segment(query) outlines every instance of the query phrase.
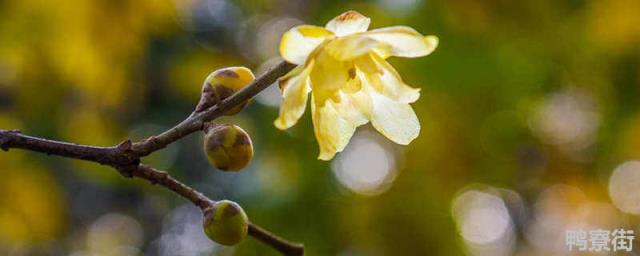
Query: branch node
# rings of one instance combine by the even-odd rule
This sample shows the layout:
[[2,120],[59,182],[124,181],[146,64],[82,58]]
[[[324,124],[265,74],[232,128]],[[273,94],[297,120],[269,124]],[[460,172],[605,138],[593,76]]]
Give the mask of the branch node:
[[124,166],[120,166],[116,167],[116,168],[122,176],[128,178],[132,178],[134,175],[134,173],[137,169],[137,165],[126,165]]
[[116,146],[117,149],[123,152],[126,151],[130,151],[131,149],[133,144],[131,140],[129,139],[126,140],[120,143]]
[[204,122],[202,126],[202,131],[206,134],[212,129],[218,126],[219,125],[213,122]]

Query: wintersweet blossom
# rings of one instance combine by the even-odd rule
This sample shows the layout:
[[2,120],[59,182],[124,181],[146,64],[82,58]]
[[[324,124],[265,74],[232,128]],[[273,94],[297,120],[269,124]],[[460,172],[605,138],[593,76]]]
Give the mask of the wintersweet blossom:
[[356,128],[371,121],[374,128],[391,140],[398,144],[407,145],[419,135],[420,124],[415,113],[409,104],[414,102],[420,97],[420,90],[406,85],[397,72],[385,59],[391,56],[414,58],[428,55],[437,47],[438,39],[434,36],[423,36],[414,29],[404,26],[395,26],[369,30],[370,19],[355,11],[347,11],[328,22],[324,28],[310,25],[301,25],[293,28],[283,35],[280,46],[280,53],[286,61],[300,65],[279,80],[283,98],[278,118],[274,122],[276,127],[283,130],[295,125],[305,111],[308,95],[311,91],[311,111],[315,134],[320,148],[319,159],[328,160],[346,147]]

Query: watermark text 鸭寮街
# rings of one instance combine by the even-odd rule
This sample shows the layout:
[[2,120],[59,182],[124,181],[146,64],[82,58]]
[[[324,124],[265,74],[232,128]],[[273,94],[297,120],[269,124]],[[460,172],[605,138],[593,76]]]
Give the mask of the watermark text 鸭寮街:
[[565,233],[565,242],[569,251],[592,251],[596,252],[609,251],[624,251],[631,252],[633,248],[633,241],[635,237],[633,230],[618,229],[610,230],[597,229],[593,230],[585,230],[579,229],[577,230],[567,230]]

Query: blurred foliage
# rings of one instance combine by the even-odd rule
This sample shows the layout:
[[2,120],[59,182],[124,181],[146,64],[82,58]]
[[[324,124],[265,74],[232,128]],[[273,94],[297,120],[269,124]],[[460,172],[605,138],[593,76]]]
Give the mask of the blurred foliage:
[[[171,127],[187,115],[196,104],[203,79],[216,68],[241,64],[261,71],[277,54],[279,37],[286,29],[301,23],[321,25],[341,12],[352,8],[372,18],[372,27],[407,25],[440,37],[440,47],[429,57],[417,59],[390,59],[408,84],[422,88],[422,98],[413,106],[423,125],[420,137],[405,149],[378,137],[371,129],[363,127],[347,150],[330,163],[315,160],[318,152],[308,114],[292,129],[283,133],[271,125],[277,114],[278,90],[267,90],[239,115],[221,120],[242,126],[252,137],[257,152],[253,163],[239,174],[222,173],[209,166],[201,149],[201,135],[193,135],[143,160],[171,173],[215,199],[239,201],[253,222],[292,240],[305,242],[309,255],[553,255],[563,255],[564,230],[570,227],[639,227],[636,211],[620,206],[640,193],[638,186],[629,186],[629,197],[610,198],[616,184],[608,178],[614,170],[640,171],[632,165],[620,165],[640,157],[640,2],[635,0],[498,1],[482,0],[380,0],[374,1],[182,0],[92,1],[0,0],[0,119],[0,129],[17,129],[35,135],[97,145],[113,145],[126,138],[140,139]],[[3,176],[0,182],[0,255],[276,255],[271,249],[250,238],[235,248],[217,246],[203,236],[197,209],[171,193],[140,181],[121,178],[111,169],[93,164],[13,150],[0,154]],[[452,209],[474,216],[477,205],[490,208],[499,214],[469,219],[452,213]],[[468,225],[478,225],[479,233],[467,230]],[[630,175],[627,182],[640,182]]]

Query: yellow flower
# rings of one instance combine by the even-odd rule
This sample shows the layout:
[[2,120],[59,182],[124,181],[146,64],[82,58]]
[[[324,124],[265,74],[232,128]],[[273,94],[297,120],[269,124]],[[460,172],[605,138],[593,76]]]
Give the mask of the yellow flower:
[[385,59],[391,56],[414,58],[428,55],[437,47],[438,39],[434,36],[423,36],[412,28],[404,26],[387,27],[368,31],[370,19],[355,11],[347,11],[328,22],[324,28],[316,26],[304,25],[294,27],[283,35],[280,46],[280,53],[286,61],[300,65],[279,80],[283,96],[279,116],[274,123],[276,127],[283,130],[295,125],[304,112],[307,104],[308,93],[311,92],[311,109],[315,135],[320,147],[319,159],[328,160],[345,148],[357,127],[370,121],[377,130],[395,143],[406,145],[418,136],[420,129],[419,121],[409,103],[415,102],[420,96],[419,89],[410,87],[404,83],[398,73]]

